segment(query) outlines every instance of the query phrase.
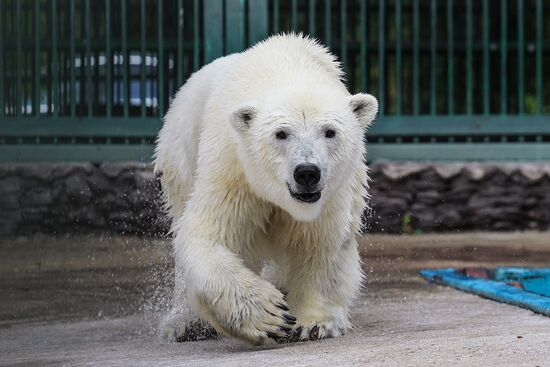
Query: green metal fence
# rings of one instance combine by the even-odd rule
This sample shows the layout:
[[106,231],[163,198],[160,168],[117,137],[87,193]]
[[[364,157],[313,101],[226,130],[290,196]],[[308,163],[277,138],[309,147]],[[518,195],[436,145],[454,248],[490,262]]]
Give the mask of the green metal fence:
[[174,93],[193,71],[217,57],[239,51],[271,34],[293,30],[317,37],[337,54],[344,66],[350,91],[369,91],[380,100],[380,117],[368,135],[370,159],[455,160],[550,160],[550,0],[151,0],[0,0],[0,161],[84,160],[91,161],[150,159],[155,136]]

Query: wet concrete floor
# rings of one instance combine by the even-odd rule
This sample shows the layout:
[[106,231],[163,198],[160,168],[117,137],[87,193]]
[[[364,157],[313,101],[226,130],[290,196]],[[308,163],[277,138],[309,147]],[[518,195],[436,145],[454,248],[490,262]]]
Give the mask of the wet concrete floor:
[[550,319],[512,306],[501,304],[447,288],[428,284],[417,275],[418,268],[426,267],[518,265],[550,266],[550,233],[529,232],[504,234],[482,233],[411,236],[374,235],[361,239],[361,249],[367,275],[365,290],[354,310],[355,329],[342,338],[264,347],[253,347],[227,337],[216,340],[186,343],[168,343],[158,340],[157,324],[168,303],[172,278],[170,245],[166,240],[104,235],[88,235],[67,237],[37,236],[0,239],[0,365],[199,366],[253,366],[274,365],[297,366],[400,365],[495,365],[550,366]]

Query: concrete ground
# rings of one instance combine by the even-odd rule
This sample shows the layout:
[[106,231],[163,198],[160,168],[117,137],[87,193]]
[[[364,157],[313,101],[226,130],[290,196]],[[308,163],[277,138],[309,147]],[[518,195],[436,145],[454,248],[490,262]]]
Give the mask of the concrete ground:
[[34,236],[0,240],[0,365],[201,366],[345,366],[358,365],[391,366],[471,365],[550,366],[550,319],[519,308],[494,302],[448,288],[428,284],[417,275],[418,268],[427,267],[498,265],[548,266],[550,262],[550,233],[529,232],[500,234],[484,233],[408,236],[374,235],[361,239],[361,250],[368,278],[365,291],[354,310],[355,329],[342,338],[264,347],[253,347],[227,337],[218,340],[184,343],[165,343],[158,340],[156,326],[167,303],[172,274],[170,251],[167,241],[132,237],[92,235],[73,237]]

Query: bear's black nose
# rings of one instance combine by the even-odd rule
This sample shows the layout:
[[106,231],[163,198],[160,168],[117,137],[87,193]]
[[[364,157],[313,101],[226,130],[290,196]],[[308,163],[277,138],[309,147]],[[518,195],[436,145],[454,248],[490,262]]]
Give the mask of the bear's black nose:
[[299,164],[294,171],[294,178],[297,184],[304,186],[310,187],[316,184],[320,181],[321,175],[320,169],[316,165],[312,164]]

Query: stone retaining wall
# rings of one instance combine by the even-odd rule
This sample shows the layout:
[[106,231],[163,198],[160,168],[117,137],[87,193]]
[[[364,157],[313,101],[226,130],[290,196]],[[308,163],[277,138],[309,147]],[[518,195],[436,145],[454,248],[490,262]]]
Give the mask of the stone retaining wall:
[[[550,229],[550,165],[535,164],[455,164],[379,163],[371,166],[371,210],[365,215],[367,232],[392,232],[485,230]],[[97,230],[158,235],[166,232],[168,225],[162,214],[159,181],[154,177],[150,165],[135,163],[106,163],[99,166],[88,164],[34,164],[0,165],[0,234],[21,234],[37,232],[66,233]]]
[[477,230],[505,230],[550,229],[550,165],[542,164],[455,164],[381,163],[373,166],[371,172],[372,185],[370,190],[372,211],[367,216],[367,227],[375,231],[395,232]]
[[128,163],[107,163],[100,166],[89,164],[34,164],[0,165],[0,233],[28,233],[32,232],[65,233],[100,230],[134,233],[153,234],[165,232],[167,226],[161,212],[160,187],[159,181],[154,177],[150,164]]

